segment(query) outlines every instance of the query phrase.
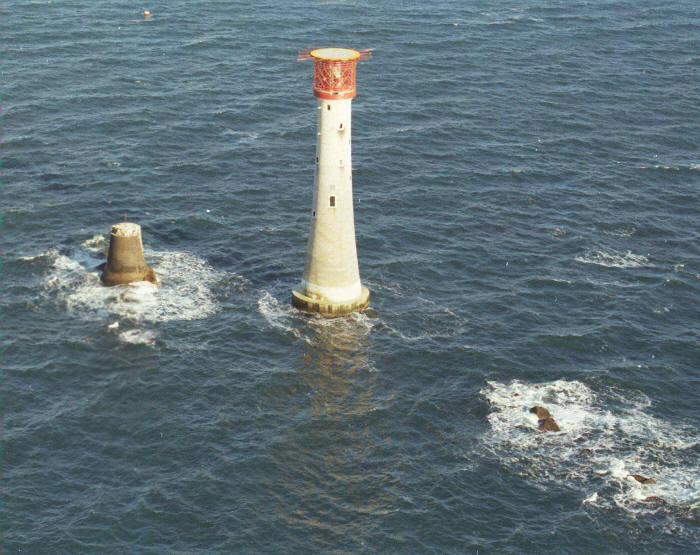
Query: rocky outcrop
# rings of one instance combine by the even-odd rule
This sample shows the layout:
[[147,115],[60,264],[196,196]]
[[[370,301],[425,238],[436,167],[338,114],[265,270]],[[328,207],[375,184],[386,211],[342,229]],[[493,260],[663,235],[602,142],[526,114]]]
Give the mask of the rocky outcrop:
[[636,474],[629,474],[628,476],[633,478],[634,479],[638,482],[646,485],[655,484],[656,482],[653,478],[649,478],[642,475]]
[[546,408],[539,406],[535,406],[531,408],[530,407],[529,412],[535,414],[538,419],[538,429],[541,431],[548,432],[552,431],[554,432],[561,431],[558,425],[549,412]]

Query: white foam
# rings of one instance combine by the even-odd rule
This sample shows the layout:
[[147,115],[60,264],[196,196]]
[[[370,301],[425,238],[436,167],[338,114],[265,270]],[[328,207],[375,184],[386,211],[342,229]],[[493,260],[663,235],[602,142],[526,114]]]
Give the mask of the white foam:
[[[214,269],[205,261],[191,253],[166,251],[147,251],[146,256],[161,282],[160,288],[146,281],[112,287],[103,287],[96,267],[103,261],[82,250],[78,249],[69,256],[61,254],[53,249],[44,254],[53,260],[52,268],[45,280],[45,295],[55,294],[57,301],[69,311],[90,319],[104,319],[111,315],[141,321],[154,321],[192,320],[206,318],[220,308],[211,291],[216,282],[224,278],[225,274]],[[97,247],[100,243],[98,237],[104,236],[96,236],[82,244],[87,248]]]
[[468,320],[453,311],[450,307],[437,302],[428,297],[418,295],[404,284],[390,282],[372,281],[365,282],[371,291],[382,291],[386,293],[384,297],[392,296],[398,299],[409,296],[411,299],[410,308],[400,311],[400,318],[394,318],[392,314],[385,314],[378,318],[370,318],[372,327],[382,327],[406,342],[417,342],[434,339],[453,337],[465,331]]
[[[416,297],[416,301],[424,300],[424,305],[419,308],[420,312],[414,319],[408,319],[411,324],[401,324],[405,326],[412,325],[412,330],[402,329],[383,321],[383,326],[406,342],[417,342],[435,339],[454,337],[464,332],[468,320],[454,313],[450,308]],[[422,322],[420,326],[416,327],[414,322]]]
[[130,303],[147,304],[155,301],[158,290],[158,286],[152,283],[144,281],[139,282],[133,282],[123,287],[121,292],[120,299],[125,302]]
[[324,333],[327,329],[339,336],[344,334],[365,335],[378,323],[379,319],[371,317],[364,313],[354,312],[341,318],[327,318],[317,315],[305,315],[302,321],[302,313],[293,307],[290,302],[282,302],[267,291],[262,291],[262,295],[258,300],[258,310],[270,326],[289,334],[297,338],[301,338],[310,344],[314,341],[310,335],[316,332]]
[[585,255],[576,257],[575,260],[582,263],[590,264],[594,264],[607,267],[622,268],[632,268],[647,265],[648,261],[647,257],[641,255],[637,255],[628,250],[625,254],[613,253],[598,250],[596,251],[588,251]]
[[371,291],[375,291],[380,290],[389,292],[397,296],[403,296],[406,289],[406,285],[401,283],[395,282],[384,282],[362,281]]
[[[46,284],[47,288],[51,288],[62,289],[67,282],[77,281],[81,281],[87,268],[78,260],[59,253],[57,249],[52,248],[34,258],[45,257],[52,261],[52,270],[46,279]],[[94,260],[94,267],[99,264],[99,260]]]
[[45,252],[30,256],[20,256],[19,255],[18,260],[27,261],[31,261],[39,259],[48,256],[50,251],[46,251],[48,252]]
[[238,131],[229,128],[225,128],[223,134],[227,136],[231,136],[240,137],[238,143],[253,143],[257,141],[259,137],[259,133],[255,132]]
[[262,295],[258,300],[258,309],[260,313],[265,319],[271,327],[275,328],[290,334],[296,337],[300,337],[300,331],[291,326],[291,320],[294,315],[291,303],[282,303],[275,297],[267,291],[263,291]]
[[528,17],[523,14],[519,14],[517,15],[511,16],[506,19],[499,19],[491,21],[486,23],[486,25],[491,26],[499,26],[510,25],[523,22],[528,23],[540,23],[544,21],[540,18],[532,17]]
[[156,335],[155,331],[149,330],[133,329],[120,333],[118,337],[122,342],[132,344],[142,344],[147,345],[151,344],[155,341]]
[[630,237],[636,233],[637,231],[636,227],[632,225],[627,226],[622,226],[616,229],[607,231],[608,235],[613,235],[621,237]]
[[367,314],[362,312],[353,312],[341,318],[329,318],[317,317],[313,319],[313,325],[319,328],[332,328],[335,330],[345,329],[369,331],[380,321],[376,318],[371,317]]
[[108,239],[106,234],[97,234],[82,243],[83,247],[90,250],[102,252],[105,253],[109,245]]
[[[492,432],[483,438],[483,447],[497,456],[501,462],[515,473],[541,484],[553,483],[580,489],[583,503],[590,506],[617,507],[633,512],[658,510],[647,502],[648,497],[657,497],[672,506],[695,510],[700,502],[700,493],[698,489],[699,470],[692,452],[698,441],[697,431],[689,424],[664,421],[648,413],[651,402],[645,395],[611,390],[596,392],[580,381],[558,381],[537,384],[515,381],[508,383],[490,382],[481,390],[493,409],[487,416]],[[538,432],[536,416],[527,410],[536,404],[547,408],[562,431],[555,433]],[[642,484],[631,478],[632,473],[654,478],[656,484]]]
[[642,166],[641,169],[652,169],[668,171],[695,171],[700,170],[700,164],[696,163],[695,164],[683,165],[670,166],[665,164],[656,164],[648,166]]

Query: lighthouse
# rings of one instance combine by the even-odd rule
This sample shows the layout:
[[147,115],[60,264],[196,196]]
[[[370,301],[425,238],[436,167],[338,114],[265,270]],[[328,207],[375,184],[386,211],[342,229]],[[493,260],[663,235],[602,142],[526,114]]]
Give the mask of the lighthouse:
[[342,48],[322,48],[299,53],[299,60],[311,59],[314,63],[313,95],[317,97],[317,140],[311,222],[303,276],[298,289],[292,291],[292,305],[303,311],[317,313],[326,317],[336,317],[366,308],[369,303],[369,290],[361,284],[358,263],[355,235],[352,184],[351,137],[351,103],[356,94],[356,66],[358,61],[369,57],[371,52]]

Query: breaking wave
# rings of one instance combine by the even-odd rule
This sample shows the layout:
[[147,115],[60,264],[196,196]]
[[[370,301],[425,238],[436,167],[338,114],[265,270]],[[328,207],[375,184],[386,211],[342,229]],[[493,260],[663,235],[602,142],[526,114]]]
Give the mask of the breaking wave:
[[108,234],[98,234],[80,244],[85,248],[94,251],[100,251],[106,256],[109,245]]
[[154,343],[156,338],[156,334],[153,330],[132,329],[119,334],[119,340],[125,343],[149,345]]
[[609,253],[600,250],[587,252],[585,255],[576,257],[575,260],[582,263],[591,264],[615,268],[631,268],[645,266],[648,262],[648,258],[644,256],[634,254],[628,250],[625,254]]
[[258,300],[258,310],[270,326],[298,338],[300,334],[299,330],[292,326],[292,320],[295,315],[291,303],[283,303],[267,291],[263,291],[262,295]]
[[[49,259],[51,266],[44,282],[44,295],[54,296],[58,304],[71,312],[93,319],[106,319],[114,316],[139,321],[164,322],[176,320],[192,320],[205,318],[220,309],[212,291],[213,286],[226,275],[216,270],[204,260],[188,252],[160,251],[148,251],[147,258],[157,275],[162,287],[146,282],[140,282],[105,288],[101,283],[97,266],[104,262],[104,251],[107,246],[105,235],[97,235],[83,243],[81,247],[65,254],[53,249],[39,255]],[[120,337],[128,342],[134,337],[123,332]]]
[[[633,513],[664,511],[697,520],[697,512],[700,507],[699,471],[697,464],[698,435],[696,430],[685,423],[672,423],[649,414],[650,400],[645,395],[611,390],[598,394],[582,382],[561,380],[537,384],[516,381],[508,383],[489,382],[480,392],[488,401],[492,409],[488,416],[491,432],[483,441],[484,447],[495,455],[501,463],[515,473],[543,485],[554,483],[579,489],[583,506],[618,507]],[[538,431],[536,416],[527,410],[535,404],[548,408],[562,431],[543,433]],[[655,484],[640,484],[631,474],[638,474],[655,479]]]
[[282,302],[268,291],[263,290],[258,302],[258,310],[269,326],[293,337],[302,339],[308,343],[313,343],[316,331],[321,333],[327,329],[336,334],[352,333],[366,334],[374,328],[380,321],[364,312],[355,312],[340,318],[326,318],[316,315],[306,315],[293,308],[290,301]]

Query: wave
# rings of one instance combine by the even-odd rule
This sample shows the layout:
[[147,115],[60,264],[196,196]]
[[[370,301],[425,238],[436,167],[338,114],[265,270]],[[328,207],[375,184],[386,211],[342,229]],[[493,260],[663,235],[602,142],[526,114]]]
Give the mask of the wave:
[[92,238],[88,239],[81,243],[84,248],[95,251],[100,251],[106,255],[107,250],[109,246],[109,240],[107,234],[95,234]]
[[604,232],[608,234],[621,237],[630,237],[636,233],[637,233],[636,227],[632,225],[624,226],[612,228]]
[[[561,380],[536,384],[516,380],[509,383],[489,382],[481,391],[493,410],[487,416],[492,431],[483,444],[510,470],[533,481],[545,484],[552,483],[578,489],[584,506],[617,507],[633,513],[656,512],[663,506],[668,510],[690,515],[700,507],[699,474],[695,454],[698,444],[698,431],[688,424],[665,421],[648,413],[651,402],[645,395],[611,390],[597,393],[582,382]],[[536,404],[547,407],[562,431],[543,433],[538,431],[536,416],[527,410]],[[631,474],[640,474],[655,479],[655,484],[640,484]]]
[[106,319],[113,316],[139,321],[164,322],[178,320],[192,320],[206,318],[220,309],[212,291],[216,283],[224,278],[225,274],[216,270],[204,260],[188,252],[166,251],[149,251],[146,256],[161,282],[161,288],[145,281],[111,287],[103,287],[96,267],[105,260],[99,257],[107,247],[106,236],[96,235],[68,254],[63,254],[54,248],[38,256],[48,258],[51,262],[51,268],[43,283],[44,295],[54,296],[58,304],[65,307],[68,311],[90,319]]
[[133,329],[120,333],[118,336],[121,342],[133,344],[152,345],[156,338],[156,333],[151,330]]
[[340,318],[327,318],[317,315],[307,315],[294,308],[290,302],[283,302],[264,289],[261,296],[258,300],[258,310],[270,326],[290,335],[296,338],[302,338],[308,342],[313,342],[306,332],[320,331],[326,328],[332,328],[335,332],[361,331],[368,332],[380,321],[364,312],[355,312]]
[[648,264],[648,258],[644,256],[634,254],[629,250],[624,254],[612,253],[598,250],[596,251],[590,251],[583,255],[575,258],[576,261],[583,263],[615,268],[631,268],[644,266]]
[[544,21],[542,18],[534,17],[523,14],[517,14],[503,18],[500,12],[487,12],[482,15],[491,20],[483,21],[479,21],[478,24],[489,26],[505,26],[520,23],[543,23]]
[[238,144],[251,144],[257,142],[260,136],[260,134],[256,132],[238,131],[225,127],[222,135],[234,137],[238,138]]
[[660,164],[656,164],[651,166],[643,166],[642,169],[647,170],[659,170],[679,172],[684,171],[696,171],[700,170],[700,164],[691,164],[687,166],[671,166]]
[[268,291],[263,291],[262,295],[258,300],[258,310],[270,326],[298,338],[300,335],[300,331],[292,326],[292,319],[294,316],[294,310],[290,303],[282,303]]

